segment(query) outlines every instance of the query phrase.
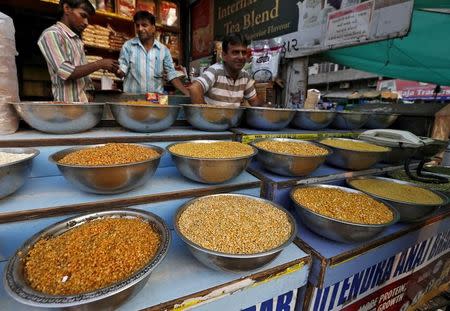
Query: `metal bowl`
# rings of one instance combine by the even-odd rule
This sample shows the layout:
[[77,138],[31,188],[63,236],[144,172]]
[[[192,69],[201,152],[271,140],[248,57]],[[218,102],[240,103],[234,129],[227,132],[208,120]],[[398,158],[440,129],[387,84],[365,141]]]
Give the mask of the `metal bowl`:
[[[318,145],[312,142],[281,138],[271,138],[267,139],[261,139],[253,141],[251,145],[257,149],[258,149],[257,158],[264,168],[274,173],[286,176],[305,176],[311,173],[315,170],[325,161],[326,157],[332,153],[331,149],[327,148],[322,145]],[[271,141],[290,142],[313,145],[324,149],[329,152],[325,155],[316,156],[318,155],[305,156],[295,155],[277,152],[273,152],[260,148],[255,144],[262,141]]]
[[[379,162],[383,157],[386,154],[392,150],[387,147],[388,151],[358,151],[340,148],[323,144],[332,150],[334,153],[327,157],[326,163],[340,168],[352,170],[362,170],[367,169]],[[341,140],[357,142],[362,142],[359,140],[339,138],[332,138],[336,140]]]
[[103,115],[104,104],[96,103],[72,103],[50,102],[22,102],[18,103],[12,103],[20,116],[23,119],[32,127],[43,132],[57,134],[70,134],[82,132],[91,129],[99,123]]
[[296,111],[295,115],[291,123],[295,127],[304,129],[309,130],[317,130],[326,128],[334,120],[336,113],[335,111],[321,110],[317,110],[301,109]]
[[370,117],[370,113],[358,112],[345,112],[341,111],[336,113],[336,115],[332,123],[331,122],[331,127],[339,129],[349,130],[353,130],[358,129],[363,127]]
[[[170,144],[166,148],[170,154],[180,174],[189,179],[199,182],[209,184],[216,184],[225,182],[234,178],[241,174],[246,169],[252,158],[257,152],[256,148],[252,147],[254,151],[251,155],[239,157],[222,159],[212,158],[203,158],[189,157],[176,154],[170,151],[170,147],[187,142],[179,142]],[[200,143],[205,144],[219,142],[218,140],[193,140],[188,143]]]
[[395,122],[399,115],[397,114],[382,113],[376,112],[372,112],[374,113],[370,113],[368,121],[364,124],[364,127],[370,129],[383,129],[387,128]]
[[[420,220],[440,207],[445,205],[449,202],[447,196],[441,193],[431,189],[424,187],[420,186],[416,184],[394,179],[380,177],[366,176],[358,177],[347,179],[347,184],[353,188],[366,193],[369,195],[389,204],[390,204],[397,209],[400,215],[400,222],[412,222]],[[352,184],[352,181],[358,179],[376,179],[388,181],[393,183],[402,184],[425,189],[434,193],[444,200],[441,204],[419,204],[411,203],[389,199],[388,198],[373,194],[363,189],[358,188]]]
[[180,106],[159,105],[144,105],[128,103],[109,103],[110,108],[113,115],[117,122],[123,127],[136,132],[155,132],[162,131],[172,126],[177,118],[180,108]]
[[[131,209],[121,209],[94,213],[70,218],[52,225],[29,238],[9,261],[5,270],[3,282],[6,292],[13,298],[19,302],[33,307],[56,308],[69,308],[73,310],[114,310],[127,299],[133,296],[142,289],[147,282],[151,273],[164,258],[168,251],[171,238],[170,230],[161,218],[151,213],[143,211]],[[30,287],[23,273],[23,267],[24,261],[21,259],[26,257],[31,247],[42,238],[60,235],[79,225],[94,219],[105,218],[109,218],[114,217],[139,218],[149,223],[159,234],[161,238],[161,242],[156,254],[151,261],[142,268],[124,280],[115,283],[107,287],[81,294],[60,296],[50,295],[36,291]]]
[[264,252],[253,254],[232,254],[214,251],[203,247],[193,242],[183,235],[180,231],[178,224],[179,219],[183,212],[187,208],[196,201],[201,199],[205,199],[205,197],[192,199],[184,204],[178,209],[174,218],[174,228],[178,235],[187,245],[191,253],[202,263],[208,267],[218,271],[237,272],[249,271],[258,269],[274,260],[281,252],[285,248],[290,245],[296,235],[297,230],[294,218],[284,209],[274,202],[257,197],[239,194],[217,194],[208,196],[207,197],[224,197],[228,196],[249,198],[254,200],[263,202],[269,204],[285,213],[289,220],[292,229],[290,237],[281,245],[273,249]]
[[126,192],[143,185],[155,172],[159,164],[160,159],[164,152],[162,148],[150,145],[140,145],[153,150],[159,153],[159,157],[144,161],[132,163],[102,166],[88,166],[61,164],[57,162],[66,155],[79,150],[88,149],[93,147],[104,146],[104,144],[94,145],[68,148],[57,152],[49,156],[49,161],[57,165],[64,177],[71,183],[78,188],[83,191],[100,194],[113,194]]
[[[292,189],[290,193],[291,200],[293,201],[297,212],[304,225],[317,234],[338,242],[349,243],[361,242],[369,240],[373,238],[389,226],[397,222],[399,218],[399,214],[395,208],[384,202],[383,203],[393,212],[393,220],[384,224],[363,224],[350,222],[336,219],[319,214],[297,203],[294,198],[293,195],[296,189],[310,187],[330,189],[337,189],[351,193],[363,193],[363,192],[339,186],[316,184],[318,185],[310,185],[298,186]],[[380,202],[382,200],[376,200]]]
[[294,117],[296,112],[295,110],[291,109],[264,108],[259,107],[246,108],[246,121],[249,126],[256,129],[263,130],[280,130],[288,126]]
[[195,128],[206,131],[223,131],[232,127],[236,127],[240,124],[244,110],[242,107],[224,107],[208,105],[182,105],[184,110],[187,121]]
[[31,171],[33,159],[40,154],[39,150],[31,148],[1,148],[0,152],[20,154],[27,154],[31,155],[28,158],[11,162],[6,164],[0,165],[0,199],[5,197],[13,193],[19,189],[26,181]]

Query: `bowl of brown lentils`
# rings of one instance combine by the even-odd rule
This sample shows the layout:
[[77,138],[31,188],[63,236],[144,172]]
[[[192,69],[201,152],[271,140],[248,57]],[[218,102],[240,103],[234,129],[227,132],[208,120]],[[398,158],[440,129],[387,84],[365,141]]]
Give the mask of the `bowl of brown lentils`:
[[3,282],[6,292],[14,299],[20,303],[35,307],[52,308],[73,308],[79,310],[113,310],[139,291],[148,281],[153,270],[162,262],[168,251],[171,238],[170,230],[161,218],[149,212],[132,209],[121,209],[87,214],[70,218],[51,225],[28,239],[9,261],[5,270]]
[[69,148],[59,151],[49,156],[49,161],[55,163],[65,178],[72,184],[83,191],[100,194],[110,194],[121,193],[129,191],[142,185],[154,174],[159,164],[160,159],[165,150],[156,146],[148,145],[121,143],[110,143],[99,145],[85,146]]
[[296,235],[296,224],[294,219],[288,212],[278,205],[268,200],[247,195],[237,194],[218,194],[192,199],[179,208],[175,216],[174,225],[176,232],[186,244],[193,255],[202,263],[208,267],[219,271],[236,272],[250,271],[258,269],[274,260],[293,240]]

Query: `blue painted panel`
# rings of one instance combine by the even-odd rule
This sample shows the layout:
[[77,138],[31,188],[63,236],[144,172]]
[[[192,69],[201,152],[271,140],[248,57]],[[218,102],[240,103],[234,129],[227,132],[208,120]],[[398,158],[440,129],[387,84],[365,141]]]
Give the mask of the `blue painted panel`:
[[409,248],[414,245],[430,238],[442,232],[449,230],[450,226],[450,218],[446,218],[440,221],[430,224],[407,234],[362,254],[340,264],[328,267],[325,274],[324,283],[324,287],[331,285],[374,265],[388,258]]
[[31,140],[35,142],[42,140],[48,140],[61,139],[62,141],[66,139],[88,139],[126,137],[132,138],[135,137],[143,138],[147,137],[149,140],[155,137],[161,137],[160,141],[173,141],[174,139],[179,140],[179,138],[188,135],[192,135],[196,136],[200,139],[207,134],[208,136],[217,135],[230,135],[230,139],[233,135],[231,131],[212,132],[208,132],[197,130],[189,126],[190,127],[173,127],[161,132],[151,133],[142,133],[132,132],[120,127],[107,127],[95,128],[85,132],[73,134],[64,134],[64,135],[44,133],[34,130],[22,130],[10,135],[0,135],[0,141],[22,141]]
[[[1,206],[0,213],[18,212],[31,209],[48,208],[60,206],[99,202],[104,202],[112,200],[125,199],[130,199],[143,196],[158,195],[160,201],[170,199],[171,195],[188,191],[203,190],[211,187],[210,185],[194,182],[185,178],[180,175],[175,167],[167,167],[157,169],[156,173],[147,183],[140,187],[131,191],[125,193],[112,195],[100,195],[83,192],[73,186],[61,176],[34,178],[29,178],[26,184],[15,193],[1,200]],[[243,172],[239,176],[232,180],[220,185],[223,186],[235,186],[246,183],[258,182],[259,180],[247,172]]]
[[[0,261],[6,260],[30,237],[41,230],[57,222],[74,216],[76,214],[57,217],[45,218],[20,222],[6,223],[0,225]],[[167,201],[149,204],[145,204],[130,206],[130,208],[140,209],[154,213],[164,219],[170,229],[173,229],[173,220],[177,209],[188,200],[192,199],[191,197],[182,199]],[[259,196],[259,188],[252,189],[242,190],[231,193],[236,193]]]
[[[306,256],[308,256],[292,243],[270,264],[252,273],[237,273],[239,274],[221,272],[209,269],[193,258],[187,248],[176,234],[172,231],[172,243],[167,256],[151,275],[149,280],[140,293],[119,308],[122,310],[137,310],[169,301],[231,282],[240,280],[252,274],[276,267]],[[308,265],[293,273],[281,276],[255,287],[248,288],[252,292],[247,292],[247,287],[239,293],[239,300],[234,300],[234,295],[225,297],[233,303],[244,302],[249,305],[260,302],[261,297],[267,297],[268,293],[273,292],[272,296],[288,289],[293,289],[304,285],[307,279]],[[0,290],[0,305],[3,310],[34,310],[18,303],[8,296],[2,286]],[[6,262],[2,262],[0,266],[2,279]]]

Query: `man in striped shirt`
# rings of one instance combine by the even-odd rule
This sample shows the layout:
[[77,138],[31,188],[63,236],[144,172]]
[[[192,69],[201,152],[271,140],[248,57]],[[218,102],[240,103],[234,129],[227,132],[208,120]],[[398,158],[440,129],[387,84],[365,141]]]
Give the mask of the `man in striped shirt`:
[[208,68],[189,88],[192,104],[207,104],[228,107],[239,107],[245,98],[251,106],[265,106],[265,104],[257,95],[254,85],[255,81],[250,76],[243,68],[246,62],[246,56],[248,41],[240,33],[232,33],[224,38],[222,45],[223,50],[222,54],[223,60],[223,64],[216,63]]
[[120,69],[118,75],[124,77],[124,92],[137,94],[141,94],[149,92],[164,93],[163,82],[163,73],[166,72],[168,80],[179,90],[189,97],[189,93],[180,80],[179,75],[175,70],[169,49],[157,40],[155,38],[156,27],[155,24],[155,17],[147,11],[137,11],[133,18],[137,37],[127,41],[122,47],[119,59]]
[[91,3],[87,0],[60,0],[58,9],[58,13],[60,20],[55,24],[45,30],[41,35],[38,41],[38,45],[47,63],[52,83],[52,92],[55,101],[76,102],[88,102],[87,95],[85,91],[93,88],[92,82],[88,75],[95,71],[102,69],[115,73],[118,71],[118,61],[111,59],[103,59],[91,63],[87,63],[83,43],[81,39],[81,34],[88,24],[88,17],[95,14],[95,9]]

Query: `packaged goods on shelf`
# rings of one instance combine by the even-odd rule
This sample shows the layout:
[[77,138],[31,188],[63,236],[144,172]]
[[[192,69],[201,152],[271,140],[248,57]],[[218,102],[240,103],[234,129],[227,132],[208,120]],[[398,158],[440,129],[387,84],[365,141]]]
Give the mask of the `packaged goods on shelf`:
[[82,37],[83,42],[87,45],[90,46],[100,47],[107,48],[111,48],[109,39],[111,31],[111,29],[97,25],[88,25],[88,26],[84,31]]
[[[101,70],[97,70],[89,75],[90,78],[93,79],[100,79],[105,76],[111,78],[111,79],[116,81],[120,81],[120,78],[119,78],[113,73],[107,71]],[[99,56],[89,55],[87,55],[86,58],[88,62],[89,63],[97,61],[103,58]]]
[[134,0],[118,0],[118,12],[121,16],[122,15],[130,17],[133,17],[134,11],[135,13],[136,1]]
[[178,15],[177,4],[172,2],[166,1],[161,1],[160,8],[161,20],[163,25],[172,26],[176,27],[178,24],[179,20]]
[[154,16],[156,13],[156,5],[154,0],[137,0],[136,7],[136,11],[142,10],[147,11],[153,14]]

